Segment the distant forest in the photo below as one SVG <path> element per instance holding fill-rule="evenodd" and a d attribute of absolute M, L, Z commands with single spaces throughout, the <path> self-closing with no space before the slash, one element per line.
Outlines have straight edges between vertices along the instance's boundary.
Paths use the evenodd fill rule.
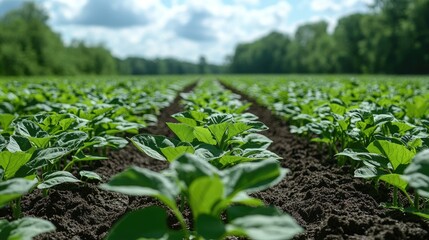
<path fill-rule="evenodd" d="M 218 66 L 207 63 L 204 57 L 200 57 L 199 63 L 192 63 L 169 58 L 165 59 L 148 59 L 133 57 L 127 58 L 122 60 L 115 57 L 108 49 L 101 45 L 93 46 L 86 44 L 82 41 L 73 41 L 68 47 L 63 43 L 60 36 L 51 29 L 47 24 L 48 16 L 38 5 L 32 2 L 25 2 L 21 8 L 9 12 L 0 18 L 0 75 L 8 76 L 37 75 L 76 75 L 80 74 L 97 75 L 109 75 L 113 74 L 128 75 L 157 74 L 193 74 L 216 73 L 226 72 L 224 66 Z"/>
<path fill-rule="evenodd" d="M 376 0 L 368 13 L 359 13 L 346 16 L 340 19 L 332 34 L 328 32 L 328 24 L 324 21 L 306 24 L 299 27 L 293 36 L 286 35 L 274 32 L 254 42 L 238 45 L 230 61 L 229 70 L 235 73 L 360 73 L 405 74 L 429 74 L 429 0 Z"/>
<path fill-rule="evenodd" d="M 340 18 L 333 32 L 328 32 L 328 23 L 324 21 L 305 24 L 299 27 L 293 35 L 274 32 L 253 42 L 239 44 L 223 67 L 207 63 L 204 57 L 200 57 L 198 64 L 174 59 L 147 59 L 139 57 L 131 57 L 124 59 L 118 59 L 103 45 L 92 46 L 80 41 L 75 41 L 67 46 L 62 42 L 61 37 L 47 25 L 48 16 L 36 3 L 26 2 L 20 9 L 13 10 L 0 17 L 0 75 L 14 76 L 19 75 L 45 75 L 112 74 L 131 75 L 154 74 L 194 74 L 217 73 L 372 73 L 395 74 L 429 74 L 429 0 L 376 0 L 367 13 L 357 13 Z"/>

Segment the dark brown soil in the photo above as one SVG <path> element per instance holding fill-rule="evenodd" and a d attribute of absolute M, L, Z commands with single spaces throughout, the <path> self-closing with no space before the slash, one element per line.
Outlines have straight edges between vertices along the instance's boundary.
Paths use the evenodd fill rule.
<path fill-rule="evenodd" d="M 383 208 L 379 205 L 384 202 L 391 202 L 390 192 L 381 186 L 378 191 L 368 182 L 353 177 L 353 170 L 349 167 L 338 167 L 336 161 L 329 157 L 327 151 L 319 150 L 317 145 L 290 133 L 287 123 L 272 115 L 267 108 L 259 106 L 251 100 L 244 98 L 248 101 L 253 102 L 249 111 L 258 116 L 270 129 L 264 133 L 268 137 L 274 141 L 269 149 L 282 157 L 282 166 L 292 171 L 285 179 L 276 186 L 266 191 L 254 195 L 262 199 L 268 204 L 277 206 L 294 217 L 301 226 L 305 228 L 306 232 L 296 237 L 296 239 L 429 239 L 429 223 L 417 217 L 404 214 L 400 212 Z"/>
<path fill-rule="evenodd" d="M 260 120 L 271 128 L 264 134 L 274 141 L 269 149 L 283 157 L 282 165 L 292 171 L 283 181 L 273 188 L 254 195 L 261 198 L 268 204 L 277 206 L 291 214 L 306 231 L 295 239 L 429 239 L 429 224 L 418 218 L 380 207 L 380 203 L 391 201 L 388 191 L 382 188 L 378 191 L 369 183 L 352 177 L 352 170 L 347 167 L 340 168 L 326 153 L 319 151 L 316 145 L 290 133 L 287 125 L 269 112 L 266 108 L 253 104 L 250 111 L 260 117 Z M 139 197 L 130 197 L 98 189 L 98 183 L 66 184 L 51 190 L 48 197 L 43 197 L 41 192 L 37 190 L 23 199 L 23 213 L 27 216 L 36 216 L 52 221 L 57 227 L 57 232 L 43 235 L 37 239 L 61 239 L 85 240 L 102 239 L 115 222 L 128 211 L 159 203 L 151 198 Z M 148 168 L 155 171 L 159 171 L 167 167 L 167 163 L 150 159 L 142 154 L 133 146 L 129 145 L 123 150 L 108 153 L 109 160 L 99 162 L 94 166 L 86 166 L 103 176 L 105 182 L 113 175 L 132 165 Z M 178 97 L 171 106 L 163 110 L 158 125 L 145 130 L 147 133 L 172 136 L 165 124 L 166 121 L 174 121 L 169 115 L 181 111 Z M 2 209 L 0 215 L 9 214 L 7 209 Z"/>

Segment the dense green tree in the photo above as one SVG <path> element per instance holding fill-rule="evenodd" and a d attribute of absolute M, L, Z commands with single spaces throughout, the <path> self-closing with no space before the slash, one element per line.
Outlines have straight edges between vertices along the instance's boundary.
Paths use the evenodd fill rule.
<path fill-rule="evenodd" d="M 253 42 L 244 44 L 239 44 L 236 48 L 230 62 L 230 71 L 238 73 L 251 73 L 258 72 L 263 73 L 280 72 L 309 73 L 375 73 L 398 74 L 420 74 L 429 73 L 429 0 L 376 0 L 366 13 L 351 14 L 340 19 L 333 33 L 327 32 L 328 24 L 324 21 L 306 24 L 299 26 L 292 38 L 283 35 L 278 37 L 279 33 L 272 33 Z"/>
<path fill-rule="evenodd" d="M 82 42 L 73 42 L 70 47 L 64 46 L 60 36 L 51 30 L 47 23 L 48 19 L 48 15 L 35 2 L 25 2 L 21 8 L 12 11 L 3 16 L 0 20 L 0 75 L 62 75 L 85 74 L 109 74 L 116 73 L 116 63 L 110 52 L 102 46 L 87 46 Z"/>
<path fill-rule="evenodd" d="M 84 42 L 80 41 L 73 41 L 71 45 L 67 49 L 70 65 L 77 73 L 90 74 L 98 74 L 103 75 L 116 73 L 117 64 L 115 60 L 109 51 L 105 47 L 101 45 L 91 46 L 87 46 Z"/>
<path fill-rule="evenodd" d="M 365 37 L 363 32 L 365 28 L 363 24 L 363 19 L 365 15 L 360 13 L 356 13 L 342 18 L 338 21 L 337 25 L 333 34 L 333 40 L 335 43 L 335 72 L 352 73 L 357 73 L 362 72 L 362 68 L 364 63 L 363 57 L 360 50 L 360 45 L 362 41 Z"/>
<path fill-rule="evenodd" d="M 59 36 L 51 30 L 47 24 L 48 17 L 44 11 L 35 4 L 31 2 L 27 2 L 20 9 L 12 11 L 8 13 L 0 19 L 1 30 L 0 35 L 0 73 L 4 75 L 39 75 L 62 74 L 67 73 L 67 67 L 61 64 L 66 58 L 63 44 Z"/>
<path fill-rule="evenodd" d="M 199 73 L 202 74 L 206 73 L 207 71 L 207 65 L 206 58 L 204 56 L 200 56 L 199 61 Z"/>
<path fill-rule="evenodd" d="M 290 41 L 289 37 L 277 32 L 274 32 L 252 43 L 238 45 L 234 55 L 231 60 L 230 70 L 233 72 L 242 73 L 272 73 L 287 72 L 288 70 L 284 61 L 284 57 L 286 54 L 287 47 Z"/>
<path fill-rule="evenodd" d="M 291 62 L 296 61 L 298 62 L 293 65 L 297 67 L 294 72 L 317 73 L 321 73 L 332 72 L 334 68 L 333 57 L 333 49 L 334 45 L 327 31 L 328 23 L 324 21 L 314 23 L 306 24 L 299 27 L 298 28 L 295 34 L 294 40 L 295 44 L 290 47 L 298 49 L 294 51 L 290 50 L 296 54 L 290 60 Z"/>

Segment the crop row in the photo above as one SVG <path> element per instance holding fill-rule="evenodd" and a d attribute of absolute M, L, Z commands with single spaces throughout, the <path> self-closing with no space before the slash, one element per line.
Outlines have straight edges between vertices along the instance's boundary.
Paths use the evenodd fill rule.
<path fill-rule="evenodd" d="M 383 78 L 376 78 L 372 81 L 368 80 L 344 79 L 314 79 L 300 80 L 275 78 L 271 79 L 239 78 L 223 78 L 224 83 L 243 92 L 278 115 L 287 120 L 290 125 L 291 132 L 302 135 L 327 148 L 330 154 L 335 157 L 340 165 L 348 163 L 355 167 L 354 176 L 372 181 L 376 187 L 382 181 L 393 189 L 392 203 L 386 203 L 385 206 L 429 218 L 429 100 L 429 88 L 425 80 L 411 79 L 407 81 Z M 398 200 L 400 192 L 407 198 L 405 203 Z"/>
<path fill-rule="evenodd" d="M 191 82 L 187 80 L 177 80 L 173 83 L 153 79 L 144 81 L 140 80 L 112 81 L 94 81 L 90 83 L 78 81 L 3 82 L 0 86 L 0 208 L 9 207 L 12 213 L 13 220 L 0 219 L 0 239 L 29 239 L 41 233 L 55 230 L 54 225 L 46 220 L 22 216 L 20 202 L 23 195 L 30 193 L 35 189 L 41 189 L 46 197 L 49 193 L 49 189 L 59 184 L 86 181 L 99 181 L 103 178 L 94 172 L 80 170 L 79 166 L 85 163 L 91 165 L 92 161 L 106 160 L 108 150 L 123 148 L 129 143 L 124 134 L 138 134 L 140 129 L 156 122 L 156 117 L 162 108 L 169 105 L 180 90 Z M 80 179 L 71 173 L 72 169 L 79 173 Z"/>
<path fill-rule="evenodd" d="M 277 155 L 267 149 L 272 141 L 259 133 L 268 128 L 255 115 L 245 112 L 249 105 L 241 103 L 239 96 L 225 90 L 218 82 L 208 81 L 201 81 L 193 92 L 182 94 L 184 111 L 172 115 L 179 122 L 166 124 L 177 137 L 173 138 L 143 134 L 132 137 L 131 140 L 138 149 L 153 159 L 170 162 L 169 168 L 160 173 L 137 167 L 132 167 L 118 174 L 105 184 L 100 185 L 102 189 L 137 196 L 150 196 L 157 199 L 166 206 L 179 223 L 180 229 L 171 229 L 167 221 L 168 211 L 158 206 L 153 206 L 131 212 L 124 216 L 111 230 L 107 239 L 221 239 L 231 236 L 247 237 L 251 239 L 288 239 L 303 231 L 290 216 L 273 207 L 265 206 L 261 200 L 250 196 L 249 194 L 269 188 L 279 182 L 289 170 L 280 167 Z M 193 218 L 187 222 L 182 212 L 189 208 Z"/>

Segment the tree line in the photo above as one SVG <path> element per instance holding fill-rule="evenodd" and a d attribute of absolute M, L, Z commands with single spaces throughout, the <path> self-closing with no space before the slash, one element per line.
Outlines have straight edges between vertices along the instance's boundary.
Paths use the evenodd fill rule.
<path fill-rule="evenodd" d="M 48 15 L 33 2 L 27 2 L 20 8 L 9 12 L 0 18 L 0 75 L 64 75 L 87 74 L 112 74 L 116 72 L 115 60 L 107 49 L 101 46 L 89 46 L 82 42 L 75 41 L 69 46 L 65 46 L 58 34 L 52 31 L 50 27 L 47 25 Z"/>
<path fill-rule="evenodd" d="M 89 45 L 81 41 L 74 41 L 67 46 L 63 43 L 59 34 L 55 33 L 47 24 L 48 16 L 38 5 L 32 2 L 25 2 L 21 8 L 11 11 L 0 17 L 0 75 L 42 75 L 119 74 L 128 75 L 161 74 L 246 73 L 373 73 L 396 74 L 429 74 L 429 0 L 376 0 L 367 13 L 356 13 L 341 18 L 332 32 L 328 31 L 328 23 L 324 21 L 309 23 L 299 26 L 293 35 L 273 32 L 253 42 L 238 45 L 227 63 L 223 66 L 208 64 L 202 55 L 196 64 L 171 58 L 163 59 L 148 59 L 137 57 L 122 59 L 117 58 L 103 45 Z"/>
<path fill-rule="evenodd" d="M 328 23 L 324 21 L 306 24 L 299 26 L 293 36 L 274 32 L 251 43 L 239 44 L 230 58 L 229 70 L 234 73 L 372 73 L 395 74 L 429 74 L 429 0 L 377 0 L 370 8 L 369 13 L 357 13 L 340 18 L 332 34 L 328 30 Z"/>
<path fill-rule="evenodd" d="M 101 45 L 92 46 L 87 44 L 82 41 L 73 41 L 68 47 L 63 43 L 59 34 L 55 33 L 47 24 L 48 16 L 43 9 L 33 2 L 25 2 L 20 9 L 13 10 L 0 17 L 0 75 L 8 76 L 33 75 L 74 75 L 85 74 L 104 75 L 119 74 L 123 75 L 160 74 L 185 74 L 208 73 L 219 73 L 224 71 L 224 67 L 208 64 L 203 56 L 198 63 L 192 63 L 169 58 L 167 59 L 156 59 L 152 60 L 134 57 L 130 57 L 122 60 L 113 56 L 107 48 Z"/>

